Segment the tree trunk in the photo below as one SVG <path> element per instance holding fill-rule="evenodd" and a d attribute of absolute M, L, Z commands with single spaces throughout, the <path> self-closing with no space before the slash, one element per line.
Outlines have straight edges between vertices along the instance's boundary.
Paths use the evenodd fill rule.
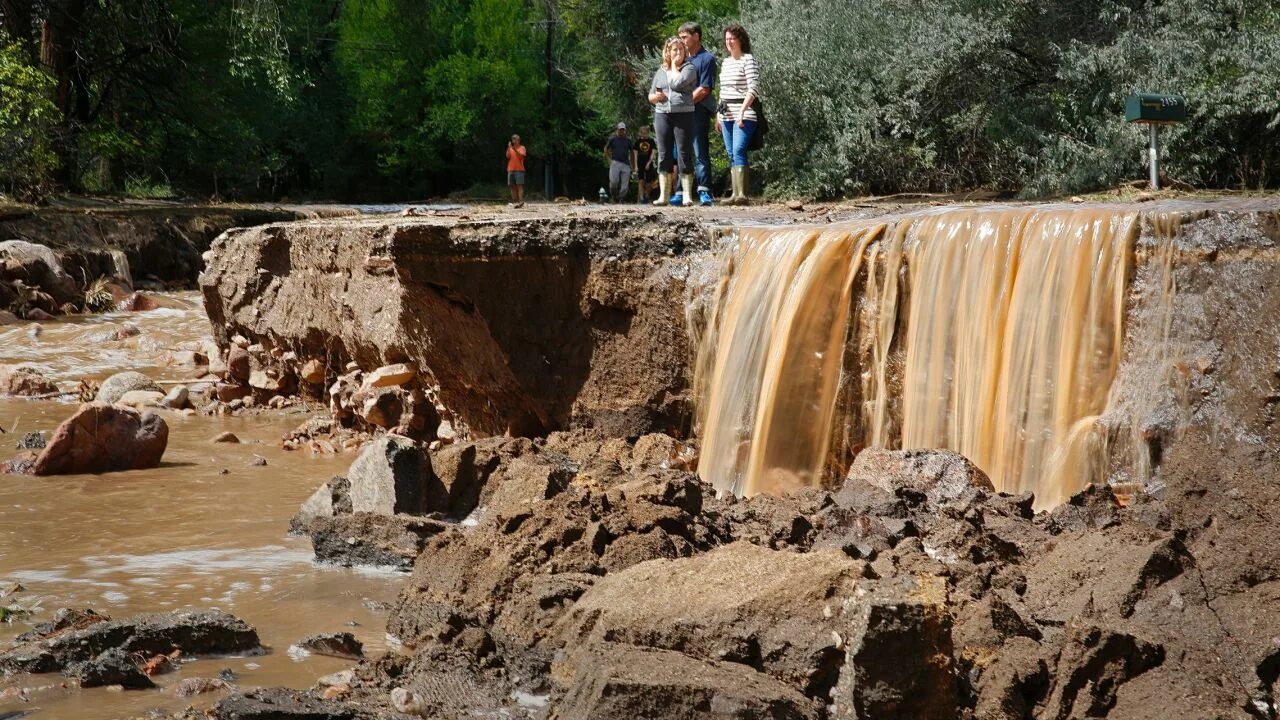
<path fill-rule="evenodd" d="M 88 104 L 89 92 L 86 69 L 81 66 L 79 48 L 86 11 L 86 0 L 59 0 L 50 5 L 47 19 L 43 26 L 40 55 L 42 62 L 52 74 L 56 82 L 55 103 L 62 115 L 56 147 L 60 160 L 58 175 L 62 185 L 72 190 L 78 189 L 78 161 L 77 157 L 78 137 L 82 124 L 81 120 L 89 111 Z"/>
<path fill-rule="evenodd" d="M 0 0 L 0 13 L 3 17 L 3 29 L 9 35 L 10 39 L 21 44 L 31 59 L 35 60 L 34 28 L 30 0 Z"/>

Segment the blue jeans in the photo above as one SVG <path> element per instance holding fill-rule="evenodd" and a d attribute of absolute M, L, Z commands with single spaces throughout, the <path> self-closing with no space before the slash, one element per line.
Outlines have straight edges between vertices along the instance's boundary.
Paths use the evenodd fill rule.
<path fill-rule="evenodd" d="M 693 147 L 694 166 L 698 190 L 710 191 L 712 176 L 711 164 L 709 154 L 709 134 L 713 121 L 713 113 L 698 105 L 694 110 Z"/>
<path fill-rule="evenodd" d="M 749 166 L 749 161 L 747 153 L 747 146 L 756 129 L 757 121 L 751 120 L 745 120 L 742 127 L 738 127 L 736 122 L 727 120 L 721 123 L 721 130 L 726 149 L 730 157 L 732 167 L 742 167 Z"/>

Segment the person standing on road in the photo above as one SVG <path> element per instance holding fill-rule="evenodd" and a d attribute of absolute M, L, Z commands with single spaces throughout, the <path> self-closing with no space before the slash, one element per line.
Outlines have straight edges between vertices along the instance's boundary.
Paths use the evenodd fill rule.
<path fill-rule="evenodd" d="M 748 205 L 746 194 L 749 162 L 747 152 L 748 143 L 757 128 L 758 115 L 754 106 L 759 95 L 757 88 L 759 73 L 756 61 L 752 54 L 749 35 L 741 24 L 734 22 L 724 28 L 723 38 L 728 57 L 722 62 L 719 80 L 720 102 L 716 124 L 723 137 L 730 158 L 732 195 L 723 202 L 727 205 Z"/>
<path fill-rule="evenodd" d="M 695 105 L 693 143 L 693 158 L 696 175 L 699 205 L 709 206 L 713 203 L 710 191 L 712 173 L 709 152 L 709 134 L 712 120 L 716 113 L 716 103 L 713 93 L 716 84 L 717 64 L 716 57 L 702 46 L 702 33 L 700 25 L 695 22 L 688 22 L 679 27 L 678 36 L 684 43 L 689 61 L 695 67 L 698 84 L 692 95 Z"/>
<path fill-rule="evenodd" d="M 639 136 L 634 142 L 632 154 L 632 171 L 636 178 L 638 186 L 637 195 L 637 204 L 643 204 L 648 201 L 648 197 L 657 178 L 654 141 L 649 135 L 649 126 L 641 126 L 638 130 Z"/>
<path fill-rule="evenodd" d="M 694 108 L 692 94 L 697 82 L 696 69 L 687 61 L 685 47 L 681 40 L 673 37 L 664 44 L 663 63 L 656 73 L 650 87 L 648 98 L 655 108 L 654 123 L 658 144 L 660 196 L 655 205 L 670 204 L 692 206 L 693 177 L 691 165 Z M 670 195 L 671 183 L 670 171 L 677 165 L 677 160 L 672 151 L 678 146 L 678 166 L 683 191 L 678 198 Z"/>
<path fill-rule="evenodd" d="M 609 194 L 614 202 L 621 202 L 626 195 L 629 188 L 631 172 L 631 164 L 632 144 L 628 136 L 625 122 L 619 122 L 616 127 L 614 135 L 607 141 L 603 151 L 606 159 L 610 163 L 609 178 Z"/>
<path fill-rule="evenodd" d="M 512 206 L 518 208 L 523 206 L 525 178 L 525 160 L 527 156 L 527 149 L 522 145 L 519 134 L 513 134 L 506 149 L 507 171 L 507 176 Z"/>

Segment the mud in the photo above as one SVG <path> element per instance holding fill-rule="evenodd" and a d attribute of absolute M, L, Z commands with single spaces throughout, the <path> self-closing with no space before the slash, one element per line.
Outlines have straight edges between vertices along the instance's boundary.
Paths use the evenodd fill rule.
<path fill-rule="evenodd" d="M 1274 427 L 1278 299 L 1276 207 L 1190 208 L 1169 267 L 1177 287 L 1172 306 L 1155 302 L 1165 284 L 1152 242 L 1140 241 L 1126 308 L 1125 355 L 1115 385 L 1123 399 L 1103 421 L 1111 432 L 1109 484 L 1090 485 L 1050 511 L 1034 512 L 1035 496 L 1001 494 L 970 461 L 949 451 L 862 449 L 822 485 L 783 496 L 721 497 L 696 475 L 698 442 L 692 431 L 691 331 L 684 316 L 713 278 L 720 216 L 646 212 L 444 213 L 425 218 L 317 220 L 233 231 L 217 239 L 200 280 L 220 357 L 243 348 L 248 366 L 224 369 L 220 382 L 245 391 L 210 417 L 242 422 L 283 412 L 256 406 L 270 390 L 259 383 L 287 378 L 320 415 L 284 442 L 304 451 L 345 430 L 347 440 L 378 438 L 375 464 L 365 455 L 320 456 L 324 473 L 290 486 L 292 526 L 320 561 L 339 566 L 388 565 L 407 571 L 386 617 L 383 643 L 359 634 L 366 659 L 294 689 L 221 685 L 176 718 L 204 718 L 859 718 L 1276 717 L 1279 555 L 1271 543 L 1280 442 Z M 394 395 L 403 414 L 416 401 L 430 405 L 436 428 L 355 423 L 353 405 L 398 363 L 414 371 Z M 317 461 L 310 453 L 279 450 L 270 467 Z M 764 207 L 748 217 L 777 222 L 781 211 Z M 1142 478 L 1132 474 L 1135 454 L 1147 462 Z M 294 632 L 289 642 L 337 627 Z"/>

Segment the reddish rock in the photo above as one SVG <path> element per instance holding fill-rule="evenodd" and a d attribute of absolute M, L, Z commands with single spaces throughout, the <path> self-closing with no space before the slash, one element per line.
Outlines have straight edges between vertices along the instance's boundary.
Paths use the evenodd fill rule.
<path fill-rule="evenodd" d="M 303 381 L 312 384 L 323 384 L 325 380 L 325 368 L 321 361 L 314 359 L 310 359 L 303 364 L 300 374 Z"/>
<path fill-rule="evenodd" d="M 81 406 L 77 413 L 58 427 L 53 436 L 34 464 L 33 475 L 45 475 L 106 472 L 150 468 L 158 465 L 167 445 L 168 427 L 161 417 L 151 412 L 142 413 L 122 407 L 94 403 Z"/>
<path fill-rule="evenodd" d="M 57 386 L 31 367 L 16 365 L 0 365 L 0 395 L 36 396 L 58 392 Z"/>
<path fill-rule="evenodd" d="M 227 357 L 227 366 L 229 377 L 242 381 L 249 381 L 251 370 L 250 355 L 247 350 L 237 345 L 233 345 L 230 350 Z"/>
<path fill-rule="evenodd" d="M 228 383 L 218 383 L 215 388 L 215 393 L 218 400 L 225 403 L 229 403 L 239 399 L 243 399 L 251 394 L 251 389 L 246 386 Z"/>
<path fill-rule="evenodd" d="M 135 292 L 119 302 L 118 306 L 121 311 L 146 311 L 158 309 L 159 305 L 154 299 L 140 292 Z"/>

